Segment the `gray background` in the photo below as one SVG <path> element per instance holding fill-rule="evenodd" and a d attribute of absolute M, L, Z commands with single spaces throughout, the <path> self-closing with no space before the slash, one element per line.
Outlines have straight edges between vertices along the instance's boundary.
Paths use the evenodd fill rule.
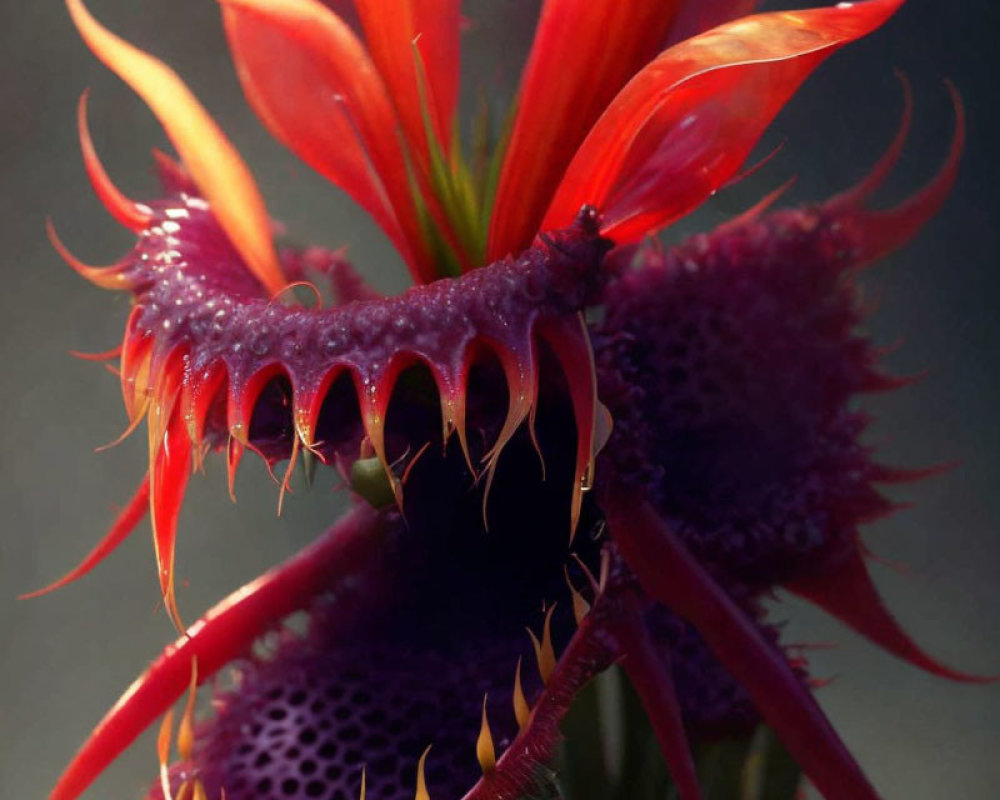
<path fill-rule="evenodd" d="M 3 0 L 0 57 L 0 241 L 3 247 L 0 334 L 0 509 L 0 799 L 41 798 L 93 724 L 172 635 L 158 604 L 146 527 L 91 577 L 50 597 L 24 603 L 12 598 L 63 573 L 96 541 L 143 473 L 142 435 L 105 454 L 91 451 L 120 433 L 125 421 L 116 380 L 101 367 L 69 358 L 67 349 L 104 350 L 118 342 L 128 302 L 82 283 L 52 252 L 43 234 L 44 217 L 52 214 L 65 241 L 86 262 L 108 263 L 124 251 L 130 239 L 103 211 L 86 184 L 74 132 L 74 104 L 83 87 L 92 86 L 91 123 L 100 155 L 118 184 L 135 197 L 149 196 L 148 149 L 165 141 L 152 117 L 79 43 L 60 2 Z M 971 132 L 964 168 L 951 201 L 914 244 L 881 265 L 870 280 L 881 307 L 871 327 L 879 342 L 905 341 L 889 363 L 901 373 L 929 369 L 929 377 L 913 388 L 865 403 L 880 418 L 872 433 L 891 461 L 919 465 L 958 457 L 958 470 L 901 492 L 917 506 L 867 530 L 867 540 L 880 554 L 912 566 L 910 576 L 880 568 L 877 579 L 900 617 L 932 653 L 969 670 L 1000 672 L 1000 593 L 997 589 L 1000 512 L 1000 426 L 997 415 L 1000 326 L 996 316 L 998 175 L 995 41 L 1000 15 L 992 2 L 911 0 L 885 30 L 836 57 L 811 80 L 769 133 L 768 144 L 788 139 L 784 153 L 761 174 L 717 199 L 668 234 L 668 239 L 714 225 L 794 172 L 800 179 L 791 200 L 819 200 L 859 177 L 893 132 L 900 102 L 891 67 L 905 69 L 917 89 L 916 125 L 904 163 L 885 191 L 898 199 L 932 173 L 943 154 L 952 121 L 941 78 L 952 77 L 967 100 Z M 790 620 L 787 640 L 838 643 L 813 655 L 814 673 L 837 678 L 820 696 L 839 730 L 887 798 L 927 799 L 1000 797 L 1000 687 L 963 687 L 930 678 L 882 654 L 816 613 L 788 603 L 776 613 Z M 92 0 L 91 8 L 107 25 L 174 64 L 233 139 L 257 174 L 270 207 L 302 239 L 349 250 L 382 289 L 400 289 L 404 271 L 372 225 L 338 193 L 268 138 L 244 104 L 223 44 L 216 6 L 211 0 Z M 204 477 L 195 477 L 183 516 L 178 557 L 181 609 L 190 620 L 224 594 L 306 543 L 342 505 L 327 478 L 310 493 L 296 492 L 280 521 L 274 518 L 276 492 L 251 458 L 240 477 L 238 506 L 228 502 L 217 458 Z M 468 101 L 478 86 L 508 98 L 528 36 L 533 2 L 468 3 L 475 25 L 465 37 Z M 152 737 L 148 734 L 98 781 L 88 797 L 137 798 L 156 770 Z"/>

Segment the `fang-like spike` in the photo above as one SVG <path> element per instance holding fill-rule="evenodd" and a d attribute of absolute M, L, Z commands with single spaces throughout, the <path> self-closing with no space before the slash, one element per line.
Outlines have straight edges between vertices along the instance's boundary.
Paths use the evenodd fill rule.
<path fill-rule="evenodd" d="M 519 656 L 516 669 L 512 697 L 512 702 L 515 716 L 520 732 L 525 729 L 530 719 L 531 709 L 523 690 L 521 675 L 522 660 Z"/>
<path fill-rule="evenodd" d="M 755 624 L 721 589 L 641 496 L 616 486 L 601 501 L 614 539 L 627 563 L 651 597 L 687 619 L 695 627 L 723 665 L 743 685 L 758 709 L 820 792 L 827 797 L 849 797 L 853 800 L 878 800 L 875 791 L 783 654 L 766 641 Z"/>
<path fill-rule="evenodd" d="M 940 663 L 925 653 L 904 630 L 887 609 L 872 581 L 860 550 L 855 547 L 846 559 L 832 568 L 812 576 L 787 583 L 786 588 L 823 609 L 882 648 L 915 666 L 928 672 L 957 682 L 974 683 L 996 682 L 997 677 L 977 676 L 957 671 Z"/>
<path fill-rule="evenodd" d="M 488 696 L 484 695 L 482 710 L 481 726 L 476 745 L 476 753 L 477 759 L 484 775 L 488 775 L 494 771 L 496 766 L 496 753 L 492 733 L 489 725 L 487 713 L 487 704 Z"/>
<path fill-rule="evenodd" d="M 87 103 L 89 90 L 83 92 L 78 103 L 77 113 L 78 133 L 86 172 L 96 194 L 109 213 L 121 224 L 137 233 L 147 228 L 152 217 L 152 210 L 128 198 L 113 184 L 98 157 L 92 141 L 87 120 Z"/>
<path fill-rule="evenodd" d="M 364 766 L 362 769 L 360 789 L 359 800 L 366 800 L 366 769 Z"/>
<path fill-rule="evenodd" d="M 418 764 L 416 783 L 415 800 L 431 800 L 426 786 L 425 769 L 425 763 L 428 755 L 431 749 L 429 745 L 424 751 L 419 759 Z"/>
<path fill-rule="evenodd" d="M 127 505 L 122 511 L 108 532 L 77 566 L 58 580 L 40 589 L 20 595 L 18 599 L 30 599 L 52 592 L 84 576 L 114 551 L 132 532 L 149 510 L 149 477 L 148 473 Z"/>

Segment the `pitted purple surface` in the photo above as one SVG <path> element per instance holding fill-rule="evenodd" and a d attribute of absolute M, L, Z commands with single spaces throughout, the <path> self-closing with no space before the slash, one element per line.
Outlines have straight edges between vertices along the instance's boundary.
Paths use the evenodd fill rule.
<path fill-rule="evenodd" d="M 861 317 L 851 272 L 856 253 L 850 227 L 822 208 L 778 212 L 754 221 L 734 223 L 665 251 L 642 249 L 604 293 L 606 316 L 595 337 L 601 397 L 615 417 L 615 430 L 602 465 L 612 476 L 644 487 L 701 561 L 728 579 L 757 591 L 796 573 L 807 561 L 850 542 L 858 522 L 888 510 L 888 504 L 870 485 L 874 471 L 869 452 L 857 441 L 867 419 L 849 405 L 854 395 L 878 384 L 875 349 L 855 331 Z"/>
<path fill-rule="evenodd" d="M 527 640 L 522 631 L 509 636 L 456 637 L 451 647 L 436 650 L 378 630 L 379 636 L 359 634 L 333 643 L 314 633 L 304 640 L 287 641 L 271 660 L 254 662 L 243 670 L 240 691 L 219 696 L 217 715 L 200 731 L 197 768 L 210 790 L 225 786 L 226 796 L 235 800 L 357 800 L 363 766 L 366 776 L 368 796 L 385 800 L 412 800 L 415 794 L 417 761 L 428 746 L 433 745 L 426 762 L 426 781 L 432 797 L 460 798 L 481 775 L 474 751 L 485 695 L 496 747 L 504 748 L 516 733 L 511 702 L 514 668 Z"/>

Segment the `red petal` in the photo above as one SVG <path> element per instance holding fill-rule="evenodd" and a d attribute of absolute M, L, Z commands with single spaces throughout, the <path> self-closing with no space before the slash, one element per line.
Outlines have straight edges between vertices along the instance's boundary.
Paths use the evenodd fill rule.
<path fill-rule="evenodd" d="M 761 0 L 684 0 L 674 23 L 670 28 L 667 45 L 672 45 L 730 21 L 749 15 L 761 4 Z"/>
<path fill-rule="evenodd" d="M 645 501 L 630 492 L 612 490 L 602 503 L 615 543 L 648 594 L 692 623 L 719 660 L 743 686 L 764 717 L 823 796 L 856 800 L 877 800 L 876 793 L 809 692 L 780 651 L 764 640 L 757 626 L 713 580 Z"/>
<path fill-rule="evenodd" d="M 625 87 L 597 123 L 573 159 L 543 223 L 543 230 L 568 224 L 583 204 L 594 204 L 604 213 L 604 233 L 619 243 L 634 240 L 652 232 L 692 210 L 736 173 L 767 126 L 804 80 L 831 53 L 877 28 L 897 10 L 904 0 L 872 0 L 829 8 L 765 14 L 734 21 L 666 50 Z"/>
<path fill-rule="evenodd" d="M 431 126 L 446 153 L 449 149 L 459 84 L 459 52 L 460 0 L 357 0 L 356 5 L 364 30 L 367 45 L 395 104 L 408 142 L 419 148 L 417 152 L 425 166 L 430 162 L 420 95 L 421 85 L 426 90 Z M 414 45 L 419 52 L 424 74 L 419 76 Z"/>
<path fill-rule="evenodd" d="M 148 496 L 149 488 L 149 480 L 147 475 L 127 505 L 122 511 L 108 532 L 77 566 L 61 578 L 45 587 L 19 596 L 19 600 L 37 597 L 54 591 L 84 576 L 100 563 L 126 539 L 146 514 L 149 508 Z"/>
<path fill-rule="evenodd" d="M 257 636 L 292 612 L 305 606 L 313 596 L 331 585 L 332 579 L 351 574 L 378 552 L 381 539 L 377 534 L 378 515 L 366 506 L 358 506 L 316 542 L 284 563 L 233 593 L 213 608 L 172 645 L 137 679 L 99 723 L 60 778 L 48 800 L 74 800 L 141 733 L 185 692 L 190 680 L 192 659 L 197 658 L 199 683 L 206 681 L 228 662 L 246 652 Z"/>
<path fill-rule="evenodd" d="M 497 192 L 487 254 L 490 261 L 529 247 L 554 192 L 577 147 L 615 94 L 661 47 L 680 0 L 592 0 L 586 4 L 575 0 L 546 0 L 520 88 L 519 106 Z"/>
<path fill-rule="evenodd" d="M 373 216 L 405 258 L 419 281 L 433 273 L 420 267 L 421 239 L 409 189 L 407 168 L 397 131 L 397 120 L 387 90 L 361 42 L 348 26 L 316 0 L 222 0 L 223 18 L 238 73 L 248 100 L 271 132 L 311 166 L 338 185 Z"/>
<path fill-rule="evenodd" d="M 886 608 L 869 574 L 860 551 L 855 549 L 845 561 L 829 571 L 786 584 L 786 588 L 822 608 L 855 630 L 892 654 L 930 673 L 959 682 L 978 683 L 996 682 L 996 677 L 976 676 L 954 670 L 938 662 L 922 651 Z"/>

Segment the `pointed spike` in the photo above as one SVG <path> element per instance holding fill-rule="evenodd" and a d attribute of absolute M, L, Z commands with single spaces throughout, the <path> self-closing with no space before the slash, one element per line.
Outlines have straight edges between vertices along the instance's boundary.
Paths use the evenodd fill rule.
<path fill-rule="evenodd" d="M 744 226 L 753 222 L 766 212 L 793 187 L 797 180 L 797 176 L 793 176 L 776 188 L 762 197 L 758 202 L 732 219 L 722 224 L 716 229 L 716 233 L 723 233 Z"/>
<path fill-rule="evenodd" d="M 531 709 L 524 693 L 521 676 L 522 658 L 519 656 L 516 669 L 512 699 L 515 717 L 520 731 L 524 731 L 530 721 Z"/>
<path fill-rule="evenodd" d="M 69 351 L 70 355 L 81 360 L 98 362 L 112 360 L 121 357 L 123 346 L 119 345 L 107 351 L 93 353 L 74 350 Z"/>
<path fill-rule="evenodd" d="M 580 625 L 590 610 L 590 605 L 575 587 L 569 577 L 568 569 L 564 566 L 564 573 L 566 582 L 571 595 L 575 620 L 578 626 Z"/>
<path fill-rule="evenodd" d="M 176 745 L 178 754 L 183 761 L 190 761 L 193 755 L 194 745 L 194 709 L 198 679 L 197 656 L 191 658 L 191 677 L 188 692 L 188 698 L 178 727 Z"/>
<path fill-rule="evenodd" d="M 557 604 L 553 603 L 549 608 L 545 616 L 541 642 L 530 629 L 528 630 L 535 652 L 539 673 L 543 681 L 547 685 L 555 668 L 557 661 L 555 657 L 551 633 L 551 619 Z"/>
<path fill-rule="evenodd" d="M 857 266 L 862 266 L 886 255 L 910 240 L 940 209 L 955 183 L 965 143 L 966 133 L 966 120 L 963 101 L 952 83 L 945 82 L 951 96 L 955 117 L 954 131 L 950 148 L 944 163 L 936 175 L 922 189 L 894 208 L 883 211 L 863 213 L 862 219 L 863 233 Z"/>
<path fill-rule="evenodd" d="M 476 745 L 476 755 L 483 774 L 488 775 L 496 769 L 496 753 L 492 733 L 489 725 L 487 713 L 487 705 L 488 695 L 484 695 L 482 710 L 481 726 Z"/>
<path fill-rule="evenodd" d="M 875 465 L 871 480 L 875 482 L 892 484 L 916 482 L 941 475 L 951 471 L 959 467 L 961 463 L 959 460 L 953 460 L 926 467 L 916 468 L 896 467 L 880 464 Z"/>
<path fill-rule="evenodd" d="M 588 331 L 582 315 L 578 314 L 572 318 L 563 318 L 540 325 L 538 329 L 540 335 L 552 350 L 560 364 L 568 384 L 577 430 L 577 445 L 576 468 L 572 495 L 570 537 L 571 545 L 577 529 L 582 508 L 583 494 L 591 489 L 594 481 L 595 457 L 595 436 L 598 404 L 597 395 L 596 368 Z"/>
<path fill-rule="evenodd" d="M 142 482 L 127 505 L 122 511 L 108 532 L 77 566 L 58 580 L 40 589 L 20 595 L 18 599 L 30 599 L 52 592 L 84 576 L 111 554 L 133 531 L 149 510 L 149 474 L 147 473 Z"/>
<path fill-rule="evenodd" d="M 69 252 L 58 236 L 51 219 L 46 219 L 46 232 L 50 242 L 61 258 L 75 271 L 82 277 L 100 288 L 112 290 L 127 290 L 131 288 L 132 284 L 121 265 L 114 265 L 106 267 L 95 267 L 84 264 Z"/>
<path fill-rule="evenodd" d="M 300 439 L 294 435 L 293 440 L 292 449 L 286 469 L 280 483 L 277 516 L 281 516 L 286 492 L 290 492 L 290 481 L 296 465 L 300 446 Z"/>
<path fill-rule="evenodd" d="M 366 767 L 363 766 L 362 770 L 360 787 L 359 800 L 366 800 Z"/>
<path fill-rule="evenodd" d="M 426 786 L 425 771 L 425 763 L 431 748 L 430 744 L 422 754 L 418 762 L 416 785 L 415 800 L 431 800 Z"/>
<path fill-rule="evenodd" d="M 87 105 L 89 90 L 84 90 L 78 103 L 77 114 L 78 133 L 86 172 L 96 194 L 109 213 L 121 224 L 137 233 L 149 226 L 153 211 L 147 206 L 139 204 L 126 197 L 111 181 L 98 157 L 92 141 L 87 120 Z"/>
<path fill-rule="evenodd" d="M 827 208 L 837 211 L 861 207 L 883 184 L 897 164 L 901 155 L 911 127 L 913 114 L 913 96 L 911 83 L 902 71 L 897 69 L 895 74 L 900 83 L 903 96 L 903 110 L 895 136 L 883 155 L 866 176 L 858 184 L 833 198 L 826 204 Z"/>
<path fill-rule="evenodd" d="M 885 606 L 871 578 L 860 550 L 855 547 L 846 559 L 825 572 L 787 583 L 786 588 L 823 609 L 853 629 L 892 654 L 928 672 L 957 682 L 974 683 L 990 683 L 999 680 L 996 676 L 978 676 L 957 671 L 937 661 L 925 653 L 903 629 Z"/>
<path fill-rule="evenodd" d="M 245 452 L 245 446 L 240 442 L 236 436 L 231 433 L 230 437 L 227 444 L 227 485 L 230 498 L 232 502 L 236 503 L 235 485 L 238 468 Z"/>
<path fill-rule="evenodd" d="M 159 768 L 160 785 L 163 797 L 167 800 L 171 797 L 169 775 L 169 764 L 173 723 L 173 709 L 169 709 L 164 716 L 159 729 L 157 740 L 157 753 Z"/>
<path fill-rule="evenodd" d="M 853 800 L 878 800 L 876 792 L 784 655 L 763 637 L 757 625 L 708 574 L 640 494 L 619 487 L 609 488 L 601 503 L 619 551 L 648 594 L 694 625 L 710 649 L 741 685 L 821 794 L 827 797 L 849 797 Z"/>

